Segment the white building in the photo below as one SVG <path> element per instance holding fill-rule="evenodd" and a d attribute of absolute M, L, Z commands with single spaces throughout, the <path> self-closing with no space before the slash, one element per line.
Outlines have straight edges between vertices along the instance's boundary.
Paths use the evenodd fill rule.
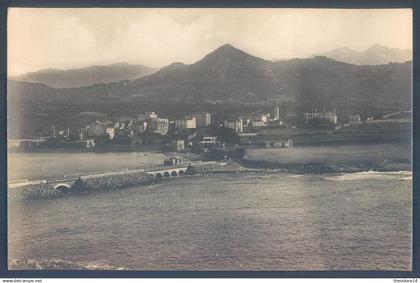
<path fill-rule="evenodd" d="M 239 120 L 227 120 L 224 122 L 224 126 L 228 128 L 234 129 L 236 133 L 242 133 L 243 131 L 243 122 L 242 118 L 237 119 Z"/>
<path fill-rule="evenodd" d="M 269 122 L 268 121 L 268 114 L 264 114 L 259 113 L 252 115 L 251 120 L 252 121 L 261 121 L 265 123 Z"/>
<path fill-rule="evenodd" d="M 220 145 L 220 143 L 217 138 L 216 136 L 205 136 L 201 139 L 203 140 L 199 142 L 200 146 L 209 146 Z"/>
<path fill-rule="evenodd" d="M 278 105 L 276 105 L 274 113 L 274 120 L 276 121 L 280 120 L 280 110 Z"/>
<path fill-rule="evenodd" d="M 111 127 L 107 127 L 106 129 L 106 133 L 109 137 L 111 140 L 115 137 L 115 128 Z"/>
<path fill-rule="evenodd" d="M 251 121 L 250 123 L 251 127 L 264 127 L 268 124 L 266 122 L 262 121 Z"/>
<path fill-rule="evenodd" d="M 192 118 L 188 118 L 180 120 L 176 120 L 175 123 L 175 127 L 178 128 L 189 129 L 193 129 L 197 128 L 196 122 L 196 118 L 194 117 Z"/>
<path fill-rule="evenodd" d="M 147 123 L 147 132 L 152 133 L 156 133 L 162 135 L 166 135 L 169 129 L 169 121 L 168 119 L 160 118 L 151 118 Z"/>
<path fill-rule="evenodd" d="M 304 118 L 306 123 L 321 122 L 328 122 L 332 124 L 336 125 L 338 121 L 337 111 L 335 108 L 333 111 L 329 111 L 323 110 L 324 111 L 319 111 L 315 109 L 311 112 L 304 112 Z"/>
<path fill-rule="evenodd" d="M 263 127 L 267 126 L 267 123 L 269 119 L 269 115 L 267 114 L 259 113 L 255 113 L 251 116 L 251 120 L 250 123 L 251 127 Z"/>

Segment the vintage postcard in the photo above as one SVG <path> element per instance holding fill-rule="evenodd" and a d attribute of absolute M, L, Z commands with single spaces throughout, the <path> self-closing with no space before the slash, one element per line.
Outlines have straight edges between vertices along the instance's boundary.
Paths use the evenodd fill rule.
<path fill-rule="evenodd" d="M 412 270 L 412 9 L 171 8 L 8 8 L 8 265 L 10 270 L 150 270 L 223 271 Z"/>

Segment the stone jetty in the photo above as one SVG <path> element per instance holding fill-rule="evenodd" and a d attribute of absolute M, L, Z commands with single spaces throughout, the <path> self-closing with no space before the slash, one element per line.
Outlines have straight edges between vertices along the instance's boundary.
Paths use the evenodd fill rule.
<path fill-rule="evenodd" d="M 83 175 L 78 178 L 64 180 L 46 181 L 36 181 L 19 184 L 9 184 L 8 193 L 9 202 L 16 199 L 25 200 L 33 200 L 55 198 L 59 198 L 69 194 L 78 194 L 110 190 L 121 189 L 134 186 L 143 185 L 150 185 L 162 181 L 162 175 L 158 176 L 162 170 L 170 172 L 176 169 L 180 169 L 179 166 L 172 169 L 164 166 L 158 169 L 146 171 L 142 169 L 103 173 L 99 174 Z M 210 162 L 195 162 L 184 166 L 183 174 L 188 175 L 200 175 L 225 172 L 239 172 L 249 170 L 234 162 L 220 162 L 212 161 Z M 172 176 L 181 176 L 173 174 Z"/>

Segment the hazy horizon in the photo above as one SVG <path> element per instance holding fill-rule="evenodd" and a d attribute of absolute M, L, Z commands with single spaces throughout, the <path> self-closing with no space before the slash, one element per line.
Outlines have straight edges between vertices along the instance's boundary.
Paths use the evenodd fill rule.
<path fill-rule="evenodd" d="M 25 73 L 48 69 L 59 69 L 63 70 L 87 67 L 93 65 L 106 65 L 123 62 L 158 68 L 174 62 L 192 64 L 221 45 L 229 44 L 250 54 L 268 60 L 279 59 L 306 58 L 314 54 L 345 47 L 361 52 L 376 44 L 391 48 L 412 50 L 412 11 L 408 9 L 303 9 L 219 8 L 193 9 L 171 8 L 167 9 L 147 8 L 78 8 L 74 9 L 52 8 L 10 8 L 8 16 L 8 76 L 17 76 Z"/>

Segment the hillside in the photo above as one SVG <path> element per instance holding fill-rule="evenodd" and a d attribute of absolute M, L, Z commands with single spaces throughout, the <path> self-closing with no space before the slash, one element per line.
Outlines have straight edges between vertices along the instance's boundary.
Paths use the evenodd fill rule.
<path fill-rule="evenodd" d="M 29 73 L 13 78 L 15 80 L 21 81 L 42 83 L 57 88 L 64 88 L 88 86 L 96 84 L 107 83 L 115 81 L 137 79 L 150 74 L 156 71 L 156 69 L 141 65 L 131 65 L 127 63 L 115 63 L 117 64 L 105 65 L 96 65 L 79 69 L 62 70 L 56 69 L 47 69 Z"/>

